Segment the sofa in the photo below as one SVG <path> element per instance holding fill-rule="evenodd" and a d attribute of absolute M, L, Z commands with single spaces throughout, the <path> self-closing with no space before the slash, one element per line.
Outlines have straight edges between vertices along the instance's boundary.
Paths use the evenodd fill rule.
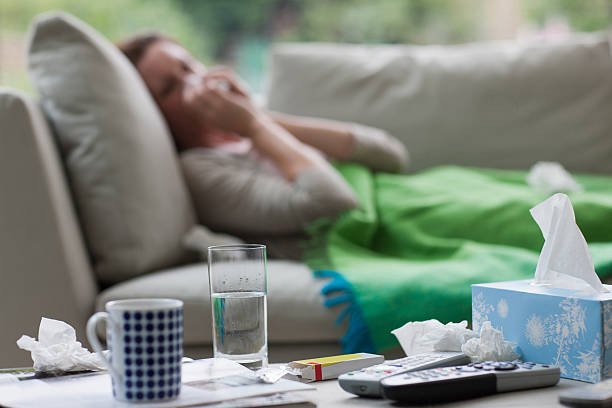
<path fill-rule="evenodd" d="M 183 238 L 197 223 L 165 125 L 136 73 L 111 45 L 90 27 L 63 12 L 39 16 L 32 25 L 28 57 L 30 74 L 40 95 L 35 97 L 10 88 L 0 88 L 0 267 L 3 328 L 0 335 L 0 366 L 29 365 L 29 355 L 16 347 L 15 340 L 22 334 L 35 335 L 42 316 L 63 320 L 75 326 L 79 340 L 86 344 L 84 327 L 89 316 L 110 300 L 135 297 L 174 297 L 185 301 L 185 354 L 196 358 L 212 354 L 211 319 L 206 263 L 184 248 Z M 443 164 L 526 169 L 538 161 L 559 161 L 571 172 L 612 174 L 612 114 L 612 63 L 609 37 L 600 34 L 577 35 L 562 42 L 487 43 L 450 46 L 369 46 L 330 44 L 279 44 L 270 51 L 268 87 L 265 98 L 268 109 L 359 122 L 385 129 L 404 141 L 411 155 L 411 172 Z M 282 361 L 339 353 L 346 323 L 334 324 L 342 306 L 325 307 L 321 289 L 326 281 L 314 278 L 309 268 L 300 262 L 271 258 L 268 263 L 268 320 L 270 361 Z M 227 237 L 203 226 L 206 244 L 222 243 Z M 109 152 L 116 152 L 113 160 L 99 159 Z M 399 355 L 398 349 L 389 351 L 388 356 Z M 115 118 L 127 115 L 123 123 Z"/>

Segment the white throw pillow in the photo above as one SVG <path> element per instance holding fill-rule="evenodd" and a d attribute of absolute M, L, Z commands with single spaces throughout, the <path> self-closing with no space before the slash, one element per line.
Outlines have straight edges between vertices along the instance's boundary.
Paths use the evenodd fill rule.
<path fill-rule="evenodd" d="M 284 112 L 360 122 L 387 130 L 404 142 L 411 156 L 411 171 L 437 165 L 451 164 L 488 167 L 526 169 L 538 161 L 559 161 L 570 171 L 612 173 L 612 62 L 609 39 L 604 35 L 577 35 L 561 42 L 504 42 L 447 46 L 372 46 L 321 44 L 285 44 L 275 47 L 271 56 L 271 74 L 267 98 L 269 108 Z"/>
<path fill-rule="evenodd" d="M 195 223 L 195 215 L 179 167 L 168 129 L 157 107 L 136 70 L 115 46 L 82 21 L 64 13 L 48 13 L 36 18 L 31 29 L 28 60 L 31 77 L 41 96 L 42 106 L 56 132 L 96 273 L 101 281 L 109 283 L 120 281 L 144 273 L 186 262 L 189 257 L 181 242 L 182 237 Z"/>

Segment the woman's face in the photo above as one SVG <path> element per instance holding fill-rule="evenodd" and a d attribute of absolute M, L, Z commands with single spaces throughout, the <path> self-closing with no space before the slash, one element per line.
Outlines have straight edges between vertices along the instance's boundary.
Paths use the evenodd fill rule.
<path fill-rule="evenodd" d="M 206 74 L 206 68 L 186 50 L 178 44 L 168 41 L 162 40 L 152 44 L 148 48 L 136 67 L 161 110 L 180 149 L 196 146 L 206 145 L 204 140 L 207 130 L 198 118 L 190 114 L 191 110 L 184 109 L 183 102 L 183 88 L 186 84 L 188 76 L 195 75 L 202 77 Z"/>

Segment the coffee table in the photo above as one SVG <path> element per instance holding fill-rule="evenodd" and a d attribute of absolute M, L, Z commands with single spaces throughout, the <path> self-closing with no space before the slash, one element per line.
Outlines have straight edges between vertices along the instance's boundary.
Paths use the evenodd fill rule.
<path fill-rule="evenodd" d="M 516 407 L 532 407 L 542 408 L 563 406 L 558 401 L 558 396 L 560 392 L 572 387 L 585 385 L 586 383 L 572 380 L 562 379 L 556 386 L 522 391 L 503 393 L 490 396 L 450 403 L 435 406 L 454 407 L 485 407 L 490 408 L 501 407 L 505 408 Z M 392 407 L 399 406 L 388 400 L 361 398 L 344 391 L 338 384 L 337 380 L 329 380 L 311 383 L 318 389 L 314 391 L 301 393 L 306 397 L 316 403 L 318 407 L 324 408 L 357 407 Z"/>

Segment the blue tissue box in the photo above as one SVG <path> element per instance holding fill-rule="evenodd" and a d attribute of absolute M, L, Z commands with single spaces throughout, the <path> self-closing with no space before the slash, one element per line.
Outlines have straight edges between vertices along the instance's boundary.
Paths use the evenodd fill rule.
<path fill-rule="evenodd" d="M 474 330 L 479 331 L 483 322 L 489 320 L 493 327 L 503 332 L 504 338 L 517 344 L 525 360 L 539 363 L 555 365 L 561 368 L 561 377 L 595 383 L 612 376 L 612 293 L 592 295 L 574 290 L 532 285 L 532 280 L 512 281 L 472 285 L 472 323 Z"/>

